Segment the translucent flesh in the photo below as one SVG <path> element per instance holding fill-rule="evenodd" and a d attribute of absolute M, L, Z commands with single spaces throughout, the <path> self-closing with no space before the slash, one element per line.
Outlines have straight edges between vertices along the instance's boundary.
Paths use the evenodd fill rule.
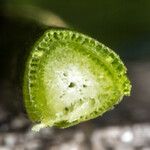
<path fill-rule="evenodd" d="M 32 50 L 27 62 L 24 80 L 24 96 L 27 113 L 32 120 L 37 122 L 40 124 L 34 127 L 35 130 L 48 126 L 57 126 L 63 128 L 68 127 L 86 120 L 94 118 L 101 115 L 115 105 L 118 104 L 124 95 L 130 95 L 131 84 L 126 76 L 126 69 L 119 56 L 107 47 L 95 40 L 85 35 L 74 31 L 58 29 L 56 30 L 53 29 L 46 32 L 35 45 Z"/>

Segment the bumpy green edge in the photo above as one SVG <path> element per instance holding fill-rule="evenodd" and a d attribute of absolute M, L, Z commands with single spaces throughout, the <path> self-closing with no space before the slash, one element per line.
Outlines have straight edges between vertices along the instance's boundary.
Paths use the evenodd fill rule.
<path fill-rule="evenodd" d="M 32 49 L 26 65 L 23 88 L 25 105 L 29 118 L 33 121 L 37 123 L 33 128 L 33 130 L 37 131 L 42 128 L 50 126 L 56 126 L 61 128 L 65 128 L 96 117 L 101 115 L 108 110 L 113 108 L 114 105 L 118 104 L 124 95 L 130 95 L 131 86 L 126 74 L 126 68 L 117 54 L 116 54 L 110 49 L 89 36 L 74 31 L 63 29 L 52 29 L 45 32 L 43 36 L 37 41 Z"/>

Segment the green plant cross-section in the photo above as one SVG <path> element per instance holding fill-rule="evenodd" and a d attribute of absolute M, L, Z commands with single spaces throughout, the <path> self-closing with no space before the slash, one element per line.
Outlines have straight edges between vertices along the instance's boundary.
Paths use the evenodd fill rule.
<path fill-rule="evenodd" d="M 36 131 L 43 127 L 54 126 L 62 128 L 65 128 L 96 117 L 101 115 L 108 110 L 113 108 L 114 105 L 118 104 L 124 95 L 130 95 L 131 86 L 126 74 L 126 68 L 117 54 L 116 54 L 110 49 L 97 41 L 96 40 L 78 32 L 64 29 L 52 29 L 45 32 L 45 33 L 35 44 L 31 51 L 26 64 L 26 68 L 24 76 L 24 97 L 26 109 L 30 119 L 37 123 L 32 129 Z"/>

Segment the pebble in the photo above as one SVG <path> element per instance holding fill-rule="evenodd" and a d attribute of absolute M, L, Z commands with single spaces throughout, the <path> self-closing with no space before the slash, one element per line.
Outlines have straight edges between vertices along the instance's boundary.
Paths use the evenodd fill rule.
<path fill-rule="evenodd" d="M 0 150 L 13 150 L 8 147 L 4 146 L 0 146 Z"/>
<path fill-rule="evenodd" d="M 74 130 L 75 129 L 56 130 L 53 128 L 49 128 L 43 129 L 39 132 L 34 132 L 29 129 L 24 131 L 25 132 L 4 132 L 0 134 L 0 150 L 39 150 L 43 149 L 52 150 L 107 150 L 105 149 L 114 150 L 150 150 L 150 124 L 142 123 L 144 124 L 138 124 L 122 126 L 112 126 L 100 128 L 93 128 L 91 132 L 91 134 L 87 134 L 80 129 L 80 126 Z"/>
<path fill-rule="evenodd" d="M 9 133 L 5 135 L 4 138 L 4 145 L 5 145 L 9 147 L 13 147 L 17 142 L 17 136 L 14 132 L 14 134 Z"/>
<path fill-rule="evenodd" d="M 29 126 L 29 119 L 28 121 L 25 117 L 21 116 L 17 116 L 15 119 L 14 117 L 10 125 L 12 129 L 16 130 L 17 128 L 17 130 L 20 129 L 21 129 L 27 126 L 28 124 Z"/>

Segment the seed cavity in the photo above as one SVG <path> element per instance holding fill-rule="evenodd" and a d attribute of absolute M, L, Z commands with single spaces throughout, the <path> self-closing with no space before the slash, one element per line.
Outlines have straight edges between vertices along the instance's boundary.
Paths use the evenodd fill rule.
<path fill-rule="evenodd" d="M 70 82 L 69 86 L 67 87 L 71 88 L 75 87 L 75 83 L 74 82 Z"/>
<path fill-rule="evenodd" d="M 64 76 L 67 77 L 67 73 L 63 73 Z"/>
<path fill-rule="evenodd" d="M 65 111 L 69 111 L 69 108 L 67 107 L 65 107 Z"/>
<path fill-rule="evenodd" d="M 84 84 L 83 83 L 83 87 L 86 88 L 88 86 Z"/>

